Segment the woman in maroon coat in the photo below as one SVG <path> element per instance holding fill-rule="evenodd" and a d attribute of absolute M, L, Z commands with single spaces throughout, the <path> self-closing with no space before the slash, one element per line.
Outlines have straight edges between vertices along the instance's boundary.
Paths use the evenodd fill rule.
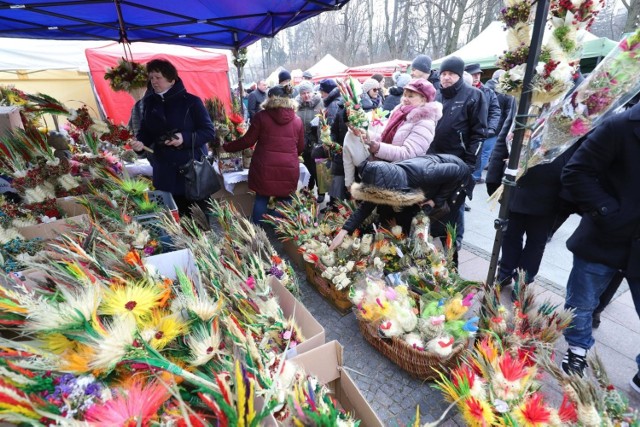
<path fill-rule="evenodd" d="M 263 105 L 263 110 L 257 113 L 253 118 L 246 134 L 238 140 L 223 145 L 224 150 L 230 152 L 240 151 L 256 144 L 249 171 L 248 187 L 256 193 L 252 216 L 252 221 L 257 224 L 261 221 L 267 210 L 267 205 L 270 197 L 275 197 L 281 200 L 286 200 L 296 191 L 299 177 L 299 161 L 298 156 L 302 153 L 304 146 L 304 126 L 302 121 L 296 114 L 297 104 L 294 99 L 289 98 L 290 90 L 288 86 L 275 86 L 269 90 L 267 99 Z"/>

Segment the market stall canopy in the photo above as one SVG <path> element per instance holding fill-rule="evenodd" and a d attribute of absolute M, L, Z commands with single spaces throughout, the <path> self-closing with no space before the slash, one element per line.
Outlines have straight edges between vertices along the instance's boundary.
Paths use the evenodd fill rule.
<path fill-rule="evenodd" d="M 503 23 L 498 21 L 494 21 L 474 39 L 453 53 L 432 62 L 432 69 L 438 69 L 443 60 L 451 56 L 456 56 L 462 58 L 467 64 L 472 63 L 479 63 L 482 69 L 496 69 L 496 63 L 499 57 L 508 49 L 507 44 L 506 33 L 503 28 Z M 613 48 L 617 43 L 607 38 L 600 38 L 589 32 L 585 32 L 584 35 L 581 55 L 581 59 L 600 58 L 604 57 Z"/>
<path fill-rule="evenodd" d="M 228 58 L 226 54 L 206 49 L 148 43 L 132 43 L 130 48 L 134 61 L 144 64 L 153 59 L 167 59 L 177 68 L 179 77 L 183 80 L 187 91 L 204 99 L 216 96 L 230 109 L 231 101 L 228 76 Z M 115 42 L 103 47 L 86 49 L 86 55 L 95 91 L 106 115 L 117 124 L 128 122 L 134 100 L 127 92 L 114 92 L 104 78 L 107 69 L 117 65 L 118 60 L 122 58 L 124 53 L 122 45 Z"/>
<path fill-rule="evenodd" d="M 362 82 L 375 74 L 381 74 L 386 77 L 391 77 L 396 71 L 405 72 L 412 62 L 398 59 L 393 60 L 375 63 L 359 66 L 346 68 L 342 73 L 332 73 L 325 75 L 314 76 L 314 81 L 318 81 L 327 78 L 344 78 L 350 76 Z"/>
<path fill-rule="evenodd" d="M 139 42 L 154 42 L 203 47 L 237 48 L 247 46 L 264 37 L 272 37 L 283 29 L 293 26 L 322 12 L 339 9 L 350 0 L 262 0 L 240 1 L 218 0 L 214 1 L 188 0 L 177 1 L 169 0 L 63 0 L 59 1 L 21 0 L 12 0 L 0 2 L 0 35 L 7 37 L 17 37 L 37 39 L 97 40 Z"/>
<path fill-rule="evenodd" d="M 343 72 L 348 67 L 330 54 L 327 54 L 315 64 L 306 70 L 314 76 L 319 75 L 327 75 L 339 73 Z"/>

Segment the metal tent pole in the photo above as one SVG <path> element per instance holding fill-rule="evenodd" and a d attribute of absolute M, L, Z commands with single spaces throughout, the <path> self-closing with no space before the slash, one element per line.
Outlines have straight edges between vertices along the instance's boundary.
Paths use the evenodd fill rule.
<path fill-rule="evenodd" d="M 507 167 L 502 181 L 504 188 L 500 207 L 499 216 L 494 222 L 496 233 L 492 250 L 490 264 L 486 282 L 488 286 L 493 286 L 498 262 L 503 235 L 508 226 L 509 203 L 512 190 L 515 185 L 516 177 L 522 145 L 530 121 L 535 118 L 529 115 L 532 94 L 530 88 L 535 69 L 538 61 L 549 8 L 549 0 L 538 0 L 537 3 L 531 42 L 529 50 L 518 108 L 515 118 L 516 124 Z"/>

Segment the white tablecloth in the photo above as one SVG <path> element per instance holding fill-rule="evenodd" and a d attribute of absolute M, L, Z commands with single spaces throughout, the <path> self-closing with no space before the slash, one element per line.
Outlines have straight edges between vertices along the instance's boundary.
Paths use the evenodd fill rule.
<path fill-rule="evenodd" d="M 237 183 L 242 182 L 248 181 L 248 177 L 249 169 L 243 169 L 242 171 L 234 172 L 229 172 L 222 174 L 223 179 L 224 183 L 224 188 L 230 193 L 234 194 L 234 188 Z M 299 165 L 300 173 L 298 184 L 299 188 L 307 185 L 310 178 L 310 174 L 308 170 L 304 164 L 300 163 Z M 214 167 L 219 174 L 219 168 L 217 162 L 215 162 Z M 277 174 L 277 170 L 273 172 Z"/>
<path fill-rule="evenodd" d="M 146 159 L 138 159 L 133 163 L 125 163 L 124 166 L 125 169 L 131 177 L 138 175 L 142 175 L 151 177 L 153 174 L 153 169 L 148 160 Z"/>

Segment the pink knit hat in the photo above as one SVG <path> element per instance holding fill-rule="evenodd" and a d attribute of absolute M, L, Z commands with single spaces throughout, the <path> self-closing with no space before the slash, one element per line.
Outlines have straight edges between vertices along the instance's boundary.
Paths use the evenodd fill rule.
<path fill-rule="evenodd" d="M 414 79 L 404 86 L 404 90 L 409 90 L 420 94 L 424 96 L 427 100 L 427 102 L 431 102 L 435 100 L 436 90 L 432 84 L 428 80 L 421 78 L 417 78 L 419 79 Z"/>

